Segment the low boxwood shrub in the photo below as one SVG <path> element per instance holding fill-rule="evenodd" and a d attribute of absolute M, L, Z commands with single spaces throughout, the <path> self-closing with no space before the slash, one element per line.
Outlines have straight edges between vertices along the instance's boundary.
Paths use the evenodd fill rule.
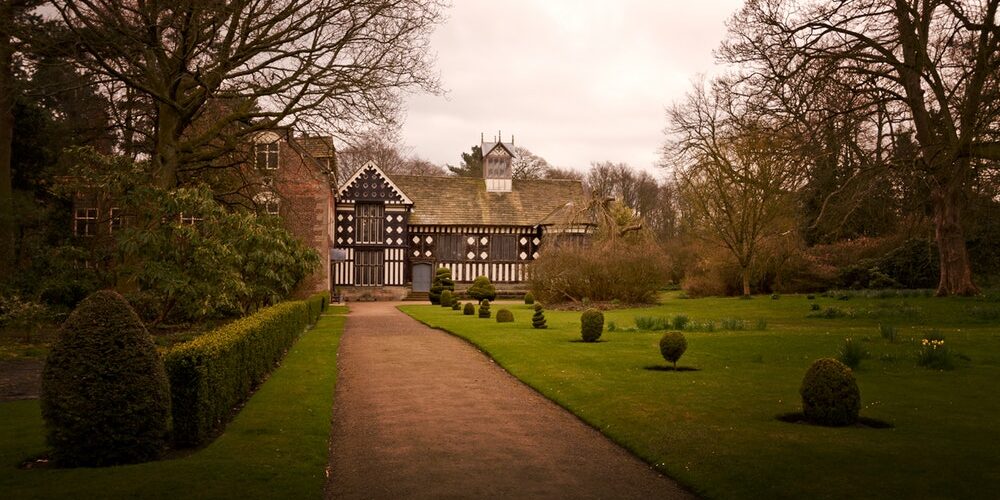
<path fill-rule="evenodd" d="M 527 292 L 524 297 L 524 302 L 526 305 L 530 305 L 534 304 L 535 301 L 534 296 L 531 292 Z"/>
<path fill-rule="evenodd" d="M 678 331 L 669 331 L 662 336 L 659 342 L 659 346 L 661 354 L 666 361 L 673 363 L 674 368 L 676 371 L 677 362 L 687 349 L 687 344 L 686 339 L 682 333 Z"/>
<path fill-rule="evenodd" d="M 496 320 L 498 323 L 513 322 L 514 318 L 513 314 L 510 310 L 506 309 L 499 309 L 496 315 Z"/>
<path fill-rule="evenodd" d="M 583 341 L 588 342 L 594 342 L 598 340 L 603 333 L 604 323 L 604 317 L 602 312 L 596 309 L 588 309 L 581 314 L 581 336 Z"/>
<path fill-rule="evenodd" d="M 461 303 L 457 300 L 453 300 L 452 303 L 451 309 L 454 310 L 460 310 L 461 308 Z"/>
<path fill-rule="evenodd" d="M 64 323 L 44 367 L 42 378 L 41 407 L 53 460 L 61 466 L 101 466 L 141 462 L 158 458 L 164 449 L 168 435 L 170 414 L 170 390 L 164 366 L 151 336 L 136 313 L 121 295 L 106 290 L 96 292 L 82 301 Z"/>
<path fill-rule="evenodd" d="M 474 315 L 476 311 L 475 310 L 475 306 L 471 303 L 465 303 L 463 307 L 463 314 L 466 315 Z"/>
<path fill-rule="evenodd" d="M 261 310 L 253 315 L 242 318 L 190 341 L 173 347 L 166 355 L 166 366 L 171 388 L 174 432 L 173 439 L 178 448 L 196 446 L 207 441 L 230 417 L 235 406 L 247 398 L 272 370 L 288 349 L 314 318 L 309 304 L 318 299 L 311 298 L 305 301 L 284 302 Z"/>
<path fill-rule="evenodd" d="M 440 305 L 443 307 L 451 307 L 452 303 L 455 299 L 453 294 L 451 290 L 446 289 L 441 291 L 440 298 Z"/>
<path fill-rule="evenodd" d="M 853 373 L 850 368 L 839 361 L 831 358 L 824 358 L 815 361 L 808 370 L 803 380 L 800 390 L 803 412 L 806 419 L 818 424 L 832 426 L 844 426 L 856 423 L 861 404 L 860 392 Z"/>
<path fill-rule="evenodd" d="M 478 313 L 478 318 L 490 318 L 491 316 L 490 305 L 490 301 L 487 299 L 483 299 L 480 305 Z"/>
<path fill-rule="evenodd" d="M 326 311 L 329 305 L 330 300 L 330 296 L 329 292 L 323 292 L 312 295 L 306 300 L 306 305 L 308 309 L 309 319 L 309 323 L 313 324 L 318 320 L 322 313 Z"/>
<path fill-rule="evenodd" d="M 430 302 L 435 305 L 440 304 L 441 295 L 445 289 L 454 292 L 454 281 L 452 280 L 450 268 L 441 267 L 436 270 L 428 295 Z"/>
<path fill-rule="evenodd" d="M 534 304 L 534 313 L 532 317 L 532 324 L 533 328 L 538 329 L 543 329 L 547 328 L 547 323 L 544 315 L 543 308 L 542 304 Z"/>

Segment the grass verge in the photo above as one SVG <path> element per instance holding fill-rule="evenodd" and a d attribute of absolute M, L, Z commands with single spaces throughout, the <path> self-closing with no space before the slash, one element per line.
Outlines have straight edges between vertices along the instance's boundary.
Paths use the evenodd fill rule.
<path fill-rule="evenodd" d="M 991 498 L 1000 487 L 1000 462 L 993 443 L 1000 442 L 1000 430 L 993 423 L 1000 406 L 994 387 L 1000 379 L 1000 326 L 968 316 L 969 307 L 984 306 L 973 299 L 908 298 L 905 305 L 893 300 L 861 297 L 845 301 L 821 297 L 814 301 L 825 307 L 840 306 L 867 313 L 833 319 L 808 318 L 811 302 L 802 296 L 784 296 L 779 300 L 698 299 L 682 300 L 671 294 L 659 307 L 606 312 L 606 319 L 622 327 L 633 325 L 635 316 L 689 316 L 694 323 L 739 318 L 749 321 L 767 320 L 767 330 L 687 332 L 688 349 L 678 366 L 697 370 L 666 371 L 657 346 L 662 332 L 627 331 L 604 333 L 599 344 L 575 342 L 580 336 L 579 312 L 545 311 L 549 330 L 532 330 L 530 306 L 503 304 L 514 312 L 516 322 L 501 324 L 430 306 L 401 306 L 402 311 L 431 326 L 443 329 L 474 343 L 514 375 L 659 469 L 704 496 L 714 498 Z M 892 423 L 894 428 L 829 428 L 782 422 L 775 417 L 801 410 L 798 387 L 809 364 L 819 357 L 834 357 L 847 336 L 862 342 L 870 356 L 856 371 L 862 394 L 862 416 Z M 934 371 L 916 365 L 921 336 L 933 328 L 942 331 L 952 349 L 964 356 L 954 371 Z M 882 338 L 878 326 L 890 319 L 899 331 L 895 343 Z M 895 314 L 904 305 L 907 314 Z"/>
<path fill-rule="evenodd" d="M 205 448 L 182 458 L 142 464 L 107 468 L 53 469 L 22 470 L 16 467 L 27 458 L 45 453 L 44 432 L 38 401 L 20 401 L 0 403 L 0 490 L 5 498 L 238 498 L 242 499 L 299 498 L 320 498 L 324 487 L 333 393 L 337 373 L 336 355 L 345 319 L 345 308 L 334 307 L 293 345 L 282 364 L 258 390 L 221 436 Z"/>

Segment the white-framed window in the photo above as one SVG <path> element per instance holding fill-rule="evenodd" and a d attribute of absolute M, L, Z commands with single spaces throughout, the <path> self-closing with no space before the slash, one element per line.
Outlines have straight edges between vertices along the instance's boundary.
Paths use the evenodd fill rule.
<path fill-rule="evenodd" d="M 384 213 L 382 204 L 378 203 L 358 203 L 356 211 L 356 225 L 355 238 L 357 243 L 362 244 L 381 244 L 384 238 L 383 219 Z"/>
<path fill-rule="evenodd" d="M 186 224 L 193 225 L 198 222 L 200 222 L 204 219 L 202 217 L 198 217 L 194 215 L 186 214 L 182 212 L 179 216 L 180 224 Z"/>
<path fill-rule="evenodd" d="M 109 211 L 109 234 L 113 234 L 122 228 L 124 223 L 124 218 L 122 214 L 122 210 L 117 207 L 112 207 Z"/>
<path fill-rule="evenodd" d="M 75 236 L 92 236 L 96 235 L 99 213 L 98 208 L 75 208 L 73 232 Z"/>
<path fill-rule="evenodd" d="M 269 170 L 274 170 L 278 168 L 279 150 L 279 143 L 276 141 L 265 143 L 255 143 L 253 146 L 253 152 L 254 164 L 258 169 Z"/>

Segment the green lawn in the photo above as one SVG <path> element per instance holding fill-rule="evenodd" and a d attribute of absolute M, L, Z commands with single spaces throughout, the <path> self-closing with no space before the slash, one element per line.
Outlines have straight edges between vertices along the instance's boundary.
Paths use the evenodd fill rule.
<path fill-rule="evenodd" d="M 328 315 L 321 318 L 315 328 L 305 333 L 291 349 L 282 364 L 248 402 L 241 412 L 227 427 L 225 433 L 207 447 L 182 458 L 144 464 L 98 469 L 54 469 L 20 470 L 16 468 L 24 459 L 45 452 L 43 425 L 37 400 L 0 403 L 0 495 L 4 498 L 262 498 L 321 498 L 325 479 L 333 390 L 336 379 L 336 354 L 344 322 L 343 315 Z M 345 308 L 331 308 L 331 312 L 345 313 Z"/>
<path fill-rule="evenodd" d="M 810 302 L 805 296 L 756 297 L 752 300 L 722 298 L 685 300 L 669 293 L 658 307 L 607 312 L 606 322 L 614 321 L 618 329 L 633 326 L 634 317 L 687 315 L 694 322 L 739 318 L 752 327 L 760 318 L 767 321 L 766 331 L 687 332 L 688 350 L 678 365 L 699 370 L 675 372 L 647 370 L 653 366 L 666 366 L 657 349 L 660 332 L 606 332 L 598 344 L 579 343 L 579 313 L 546 311 L 549 330 L 532 330 L 530 305 L 496 303 L 492 309 L 512 308 L 516 322 L 501 324 L 435 306 L 405 306 L 400 309 L 429 325 L 445 329 L 477 345 L 510 372 L 670 476 L 703 495 L 716 498 L 989 498 L 1000 489 L 1000 429 L 996 424 L 1000 408 L 996 385 L 1000 380 L 1000 303 L 963 299 L 907 298 L 838 300 L 820 297 L 813 302 L 854 314 L 854 318 L 825 319 L 809 318 Z M 799 384 L 812 359 L 835 356 L 845 337 L 860 339 L 872 355 L 856 371 L 862 394 L 862 415 L 894 423 L 893 429 L 829 428 L 780 422 L 774 416 L 800 410 Z M 968 357 L 954 371 L 932 371 L 915 365 L 920 335 L 934 327 L 943 332 L 951 349 Z M 878 323 L 898 325 L 901 339 L 893 345 L 879 337 Z"/>

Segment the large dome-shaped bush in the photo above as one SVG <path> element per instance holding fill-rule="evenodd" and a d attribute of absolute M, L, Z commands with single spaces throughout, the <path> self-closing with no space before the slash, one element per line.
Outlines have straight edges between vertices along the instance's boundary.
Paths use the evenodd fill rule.
<path fill-rule="evenodd" d="M 47 440 L 52 449 L 52 457 L 58 464 L 66 466 L 99 466 L 139 462 L 157 458 L 163 451 L 169 430 L 170 398 L 168 381 L 163 364 L 152 338 L 135 312 L 123 297 L 113 291 L 98 291 L 82 301 L 65 322 L 46 362 L 43 373 L 41 403 L 47 430 Z"/>
<path fill-rule="evenodd" d="M 851 369 L 839 361 L 831 358 L 825 358 L 814 361 L 804 377 L 800 391 L 805 418 L 820 425 L 839 426 L 851 425 L 857 422 L 861 403 L 860 392 Z"/>

